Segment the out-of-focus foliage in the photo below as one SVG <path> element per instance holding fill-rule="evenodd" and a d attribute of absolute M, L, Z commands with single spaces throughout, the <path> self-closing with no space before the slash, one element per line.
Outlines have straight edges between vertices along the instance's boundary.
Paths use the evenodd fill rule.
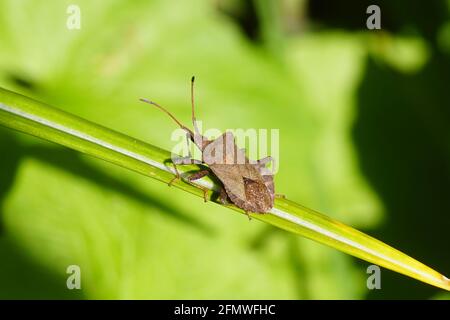
<path fill-rule="evenodd" d="M 67 8 L 71 1 L 1 1 L 0 5 L 0 85 L 25 93 L 96 122 L 170 150 L 170 134 L 174 126 L 163 114 L 136 101 L 144 95 L 167 106 L 186 123 L 189 119 L 189 77 L 197 75 L 198 116 L 208 128 L 280 128 L 280 170 L 276 178 L 277 189 L 297 201 L 357 227 L 380 230 L 381 238 L 418 258 L 430 258 L 439 270 L 450 269 L 445 237 L 450 221 L 445 215 L 450 206 L 444 192 L 449 187 L 448 118 L 448 55 L 445 25 L 433 41 L 429 39 L 435 30 L 427 25 L 425 33 L 360 32 L 333 28 L 334 24 L 320 28 L 321 16 L 312 16 L 309 30 L 305 23 L 284 23 L 307 17 L 305 2 L 296 2 L 300 15 L 292 17 L 272 2 L 254 1 L 249 9 L 236 2 L 228 6 L 221 1 L 77 1 L 81 11 L 81 30 L 66 29 Z M 367 296 L 365 267 L 339 252 L 275 230 L 200 201 L 135 174 L 43 142 L 1 129 L 0 218 L 0 297 L 121 298 L 359 298 Z M 250 38 L 226 11 L 254 10 L 262 31 Z M 390 273 L 383 272 L 383 281 L 403 281 L 410 292 L 383 291 L 374 295 L 429 296 L 431 288 L 423 290 L 420 283 L 390 279 Z M 65 290 L 66 266 L 73 264 L 82 267 L 82 292 Z M 385 214 L 384 229 L 378 229 Z"/>

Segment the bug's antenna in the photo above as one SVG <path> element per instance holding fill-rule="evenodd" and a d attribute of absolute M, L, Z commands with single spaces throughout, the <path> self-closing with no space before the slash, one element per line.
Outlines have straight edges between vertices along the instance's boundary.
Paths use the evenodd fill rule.
<path fill-rule="evenodd" d="M 141 101 L 155 106 L 161 110 L 165 113 L 171 118 L 183 129 L 187 131 L 193 136 L 193 134 L 191 130 L 186 127 L 179 121 L 166 109 L 160 105 L 155 102 L 149 100 L 144 98 L 142 98 L 138 99 Z"/>
<path fill-rule="evenodd" d="M 195 76 L 192 76 L 191 81 L 191 105 L 192 119 L 194 130 L 196 134 L 200 135 L 199 129 L 198 128 L 196 122 L 194 107 L 195 106 L 194 101 L 194 88 Z"/>

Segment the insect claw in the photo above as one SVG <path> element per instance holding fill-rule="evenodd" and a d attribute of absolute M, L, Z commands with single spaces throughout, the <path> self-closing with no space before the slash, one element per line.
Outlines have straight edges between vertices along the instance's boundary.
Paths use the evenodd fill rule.
<path fill-rule="evenodd" d="M 275 194 L 275 198 L 284 199 L 286 199 L 286 196 L 283 194 Z"/>
<path fill-rule="evenodd" d="M 172 184 L 176 181 L 180 180 L 181 178 L 181 176 L 177 168 L 176 164 L 172 161 L 173 166 L 175 173 L 175 177 L 170 180 L 168 184 L 169 187 L 173 185 Z"/>
<path fill-rule="evenodd" d="M 227 198 L 228 198 L 226 191 L 224 188 L 221 188 L 219 196 L 219 201 L 224 205 L 228 204 Z"/>
<path fill-rule="evenodd" d="M 173 185 L 172 184 L 176 181 L 180 180 L 180 176 L 178 175 L 176 176 L 169 181 L 168 185 L 169 187 Z"/>
<path fill-rule="evenodd" d="M 245 211 L 245 213 L 247 216 L 250 222 L 252 219 L 248 211 Z"/>

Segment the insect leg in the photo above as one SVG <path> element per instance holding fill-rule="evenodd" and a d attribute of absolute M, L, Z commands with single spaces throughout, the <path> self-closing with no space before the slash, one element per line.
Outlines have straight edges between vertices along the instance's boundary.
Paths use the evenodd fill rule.
<path fill-rule="evenodd" d="M 270 156 L 267 156 L 267 157 L 260 159 L 256 161 L 256 165 L 261 175 L 273 175 L 273 171 L 272 173 L 273 168 L 272 166 L 272 170 L 268 168 L 266 168 L 266 165 L 271 162 L 274 163 L 274 159 Z"/>
<path fill-rule="evenodd" d="M 197 180 L 209 174 L 210 172 L 209 170 L 205 169 L 203 170 L 201 170 L 193 174 L 187 178 L 190 182 Z M 209 189 L 200 186 L 196 186 L 198 187 L 203 191 L 204 195 L 204 201 L 207 202 L 207 194 L 209 190 Z"/>
<path fill-rule="evenodd" d="M 225 189 L 222 187 L 220 191 L 219 197 L 219 201 L 223 204 L 225 205 L 229 203 L 228 200 L 228 196 Z"/>
<path fill-rule="evenodd" d="M 171 163 L 172 163 L 175 173 L 175 177 L 171 180 L 169 181 L 168 185 L 170 186 L 176 181 L 180 180 L 181 178 L 181 176 L 177 168 L 177 165 L 181 165 L 198 164 L 202 164 L 202 162 L 198 160 L 194 159 L 192 159 L 188 156 L 189 157 L 179 157 L 172 159 Z"/>
<path fill-rule="evenodd" d="M 174 182 L 179 180 L 181 179 L 181 175 L 179 173 L 176 165 L 174 161 L 172 161 L 173 166 L 175 171 L 175 175 L 176 174 L 174 178 L 173 178 L 169 181 L 168 186 L 171 186 Z"/>
<path fill-rule="evenodd" d="M 191 152 L 189 148 L 190 134 L 189 132 L 186 132 L 186 140 L 188 151 L 188 156 L 184 157 L 177 157 L 172 159 L 172 163 L 174 167 L 176 174 L 176 176 L 169 182 L 169 186 L 171 186 L 173 182 L 174 182 L 181 179 L 181 176 L 178 171 L 176 165 L 200 164 L 202 164 L 202 161 L 194 159 L 192 159 Z"/>
<path fill-rule="evenodd" d="M 185 156 L 187 157 L 178 157 L 173 159 L 173 163 L 177 165 L 186 165 L 195 164 L 199 165 L 203 164 L 203 162 L 199 160 L 195 159 L 193 159 L 189 156 Z"/>
<path fill-rule="evenodd" d="M 275 198 L 284 199 L 286 199 L 286 196 L 283 194 L 275 194 Z"/>
<path fill-rule="evenodd" d="M 245 213 L 247 216 L 249 220 L 250 222 L 252 218 L 251 217 L 248 211 L 245 211 Z"/>
<path fill-rule="evenodd" d="M 260 167 L 264 167 L 265 166 L 270 162 L 274 160 L 271 156 L 267 156 L 267 157 L 257 160 L 257 163 Z"/>
<path fill-rule="evenodd" d="M 190 182 L 191 181 L 197 180 L 209 174 L 210 172 L 209 170 L 205 169 L 203 170 L 201 170 L 195 173 L 194 173 L 187 178 Z"/>

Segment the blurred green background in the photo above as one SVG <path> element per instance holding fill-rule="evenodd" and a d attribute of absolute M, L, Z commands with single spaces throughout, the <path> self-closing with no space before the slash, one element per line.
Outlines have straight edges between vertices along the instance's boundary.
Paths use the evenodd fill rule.
<path fill-rule="evenodd" d="M 189 78 L 196 74 L 197 117 L 211 128 L 280 128 L 280 170 L 276 178 L 277 190 L 292 199 L 366 232 L 448 275 L 450 271 L 449 235 L 450 225 L 450 18 L 450 1 L 391 1 L 273 0 L 233 1 L 217 0 L 149 1 L 102 0 L 96 1 L 0 0 L 0 86 L 20 92 L 90 120 L 164 148 L 171 149 L 170 134 L 175 126 L 165 115 L 138 102 L 138 97 L 148 97 L 168 107 L 186 123 L 189 119 Z M 46 142 L 0 127 L 0 298 L 175 299 L 280 299 L 449 298 L 442 291 L 383 269 L 381 290 L 366 289 L 367 264 L 342 253 L 244 217 L 153 180 Z M 382 31 L 366 30 L 366 6 L 376 3 L 381 7 Z M 81 266 L 82 290 L 66 289 L 66 266 L 74 264 Z M 68 5 L 77 4 L 81 11 L 81 30 L 69 30 L 66 26 Z"/>

